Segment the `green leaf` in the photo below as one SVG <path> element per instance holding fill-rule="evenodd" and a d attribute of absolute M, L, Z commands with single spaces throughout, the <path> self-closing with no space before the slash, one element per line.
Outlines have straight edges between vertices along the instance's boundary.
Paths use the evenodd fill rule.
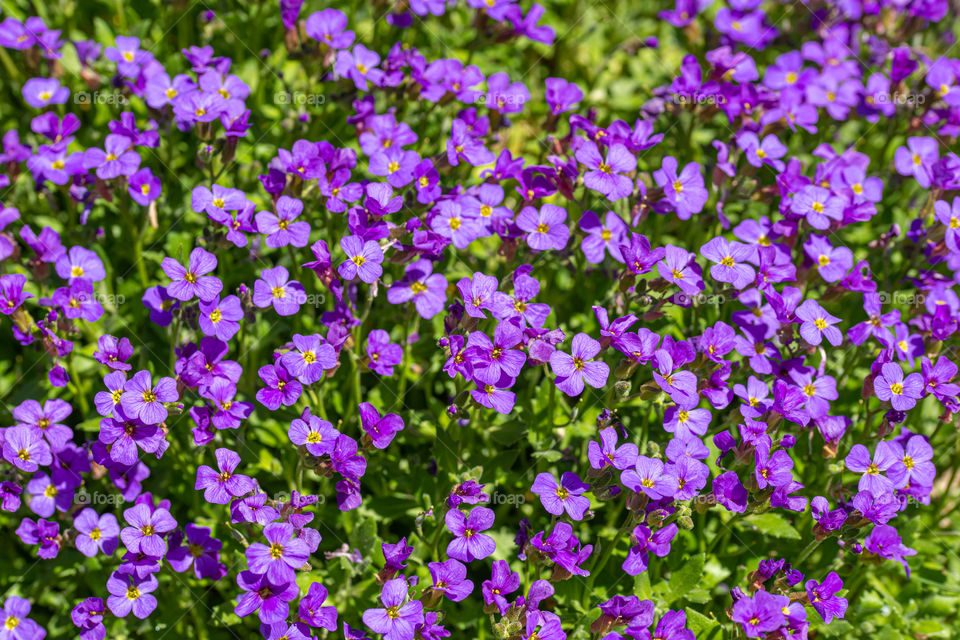
<path fill-rule="evenodd" d="M 801 534 L 782 516 L 776 513 L 765 513 L 749 515 L 736 524 L 737 526 L 758 532 L 765 535 L 777 538 L 798 540 L 802 538 Z"/>
<path fill-rule="evenodd" d="M 686 627 L 696 635 L 698 639 L 706 638 L 706 635 L 701 636 L 701 634 L 706 634 L 721 626 L 717 620 L 708 617 L 691 608 L 685 608 L 686 620 Z"/>
<path fill-rule="evenodd" d="M 671 602 L 683 597 L 687 597 L 696 589 L 700 586 L 701 580 L 704 572 L 705 554 L 698 554 L 689 558 L 683 566 L 672 572 L 668 582 L 669 596 Z"/>

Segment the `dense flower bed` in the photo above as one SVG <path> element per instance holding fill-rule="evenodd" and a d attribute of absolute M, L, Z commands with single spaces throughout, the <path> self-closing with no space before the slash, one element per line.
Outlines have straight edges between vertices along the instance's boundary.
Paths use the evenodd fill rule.
<path fill-rule="evenodd" d="M 85 6 L 10 14 L 0 24 L 4 91 L 0 244 L 2 511 L 0 639 L 139 637 L 284 638 L 688 640 L 694 638 L 949 637 L 956 624 L 958 545 L 940 533 L 953 527 L 958 460 L 956 431 L 960 250 L 960 75 L 946 0 L 809 3 L 677 1 L 675 6 L 510 0 L 412 0 L 320 6 L 287 0 L 274 4 L 109 7 L 111 24 Z M 592 35 L 606 19 L 629 36 Z"/>

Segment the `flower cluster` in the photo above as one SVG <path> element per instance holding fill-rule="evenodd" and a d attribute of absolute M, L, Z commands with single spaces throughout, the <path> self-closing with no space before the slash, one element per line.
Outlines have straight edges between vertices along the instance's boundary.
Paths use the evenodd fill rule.
<path fill-rule="evenodd" d="M 342 633 L 347 639 L 436 640 L 456 634 L 512 640 L 690 640 L 721 626 L 750 638 L 808 638 L 872 614 L 864 572 L 880 566 L 889 580 L 909 579 L 917 513 L 942 514 L 959 464 L 937 454 L 954 450 L 953 414 L 960 410 L 956 343 L 960 318 L 960 164 L 960 62 L 924 40 L 926 29 L 949 23 L 946 0 L 817 3 L 799 18 L 779 2 L 678 0 L 649 23 L 693 39 L 692 52 L 627 110 L 604 104 L 595 81 L 558 77 L 552 7 L 514 0 L 408 0 L 366 20 L 332 6 L 307 14 L 299 0 L 281 0 L 275 22 L 284 48 L 245 60 L 223 56 L 221 17 L 204 12 L 202 41 L 163 58 L 144 29 L 97 40 L 69 40 L 39 17 L 0 22 L 0 52 L 26 119 L 3 132 L 0 164 L 0 306 L 4 367 L 17 379 L 0 441 L 0 520 L 12 545 L 70 577 L 71 621 L 83 640 L 136 633 L 138 620 L 168 616 L 164 599 L 198 583 L 217 614 L 203 624 L 256 628 L 268 640 Z M 480 39 L 518 51 L 541 51 L 533 77 L 410 39 L 432 23 L 470 25 Z M 2 603 L 0 639 L 37 640 L 68 622 L 42 623 L 38 608 L 51 606 L 27 579 Z M 300 108 L 301 88 L 324 93 L 320 117 Z M 622 45 L 636 55 L 660 46 L 649 38 Z M 280 104 L 260 104 L 274 79 L 282 88 Z M 115 96 L 114 104 L 90 104 L 88 89 Z"/>

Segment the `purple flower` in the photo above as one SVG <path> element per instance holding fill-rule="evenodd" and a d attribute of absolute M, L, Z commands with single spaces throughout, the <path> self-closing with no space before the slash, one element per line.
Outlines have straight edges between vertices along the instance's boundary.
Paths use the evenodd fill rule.
<path fill-rule="evenodd" d="M 73 525 L 77 533 L 74 544 L 81 553 L 88 557 L 94 557 L 98 551 L 110 556 L 118 548 L 120 529 L 115 516 L 109 513 L 98 515 L 94 509 L 88 507 L 84 509 L 74 518 Z"/>
<path fill-rule="evenodd" d="M 682 248 L 671 245 L 666 245 L 663 259 L 657 263 L 657 270 L 660 276 L 676 285 L 688 296 L 698 295 L 704 287 L 699 268 L 696 264 L 694 254 Z"/>
<path fill-rule="evenodd" d="M 390 342 L 389 334 L 381 329 L 374 329 L 369 333 L 366 348 L 370 369 L 379 375 L 390 376 L 394 374 L 394 367 L 402 362 L 403 350 L 399 345 Z"/>
<path fill-rule="evenodd" d="M 150 308 L 150 320 L 161 327 L 169 326 L 173 320 L 173 315 L 172 311 L 179 308 L 180 302 L 171 297 L 166 291 L 166 287 L 160 286 L 155 286 L 147 289 L 142 297 L 142 301 L 145 307 Z"/>
<path fill-rule="evenodd" d="M 804 245 L 804 250 L 807 256 L 816 263 L 816 269 L 822 279 L 827 282 L 836 282 L 842 279 L 853 266 L 853 253 L 848 247 L 833 247 L 826 238 L 812 233 L 810 238 Z"/>
<path fill-rule="evenodd" d="M 728 510 L 738 513 L 745 513 L 748 500 L 748 493 L 741 483 L 735 471 L 728 471 L 714 478 L 713 483 L 713 494 L 718 503 Z"/>
<path fill-rule="evenodd" d="M 57 511 L 64 512 L 68 510 L 72 503 L 73 497 L 73 492 L 67 484 L 65 479 L 61 478 L 55 484 L 46 473 L 37 473 L 28 482 L 26 488 L 29 499 L 28 505 L 33 512 L 42 517 L 50 517 Z"/>
<path fill-rule="evenodd" d="M 515 322 L 500 322 L 495 329 L 493 341 L 481 331 L 474 331 L 469 335 L 465 356 L 471 363 L 476 380 L 486 384 L 497 385 L 505 375 L 512 379 L 518 377 L 526 360 L 526 354 L 515 348 L 523 343 L 523 334 Z M 500 384 L 502 388 L 510 384 Z"/>
<path fill-rule="evenodd" d="M 602 262 L 606 251 L 618 262 L 625 262 L 621 249 L 625 244 L 629 228 L 614 211 L 607 211 L 602 224 L 596 213 L 592 211 L 586 211 L 581 218 L 579 226 L 586 234 L 581 244 L 581 248 L 588 262 L 595 264 Z"/>
<path fill-rule="evenodd" d="M 331 423 L 311 414 L 310 409 L 306 408 L 300 418 L 293 419 L 287 435 L 294 444 L 305 447 L 310 454 L 318 457 L 333 453 L 339 433 Z"/>
<path fill-rule="evenodd" d="M 556 115 L 572 109 L 583 99 L 583 92 L 577 85 L 562 78 L 547 78 L 545 82 L 546 88 L 545 98 L 553 114 Z"/>
<path fill-rule="evenodd" d="M 481 532 L 491 528 L 494 523 L 494 512 L 490 509 L 478 506 L 473 508 L 468 516 L 461 511 L 454 508 L 445 514 L 445 522 L 448 529 L 456 537 L 448 543 L 447 552 L 449 557 L 468 563 L 476 559 L 482 559 L 494 553 L 496 546 L 493 538 Z"/>
<path fill-rule="evenodd" d="M 130 176 L 128 187 L 128 193 L 136 202 L 142 206 L 147 206 L 161 195 L 162 185 L 160 179 L 155 176 L 149 168 L 142 168 Z"/>
<path fill-rule="evenodd" d="M 667 472 L 661 460 L 642 455 L 638 455 L 633 469 L 628 469 L 621 473 L 621 482 L 628 488 L 638 493 L 643 493 L 653 500 L 659 500 L 663 498 L 672 498 L 678 489 L 678 482 L 676 477 Z"/>
<path fill-rule="evenodd" d="M 494 560 L 492 567 L 491 579 L 483 582 L 481 587 L 485 605 L 495 604 L 501 615 L 505 614 L 510 605 L 506 596 L 519 588 L 520 578 L 519 574 L 511 570 L 508 563 L 504 560 Z"/>
<path fill-rule="evenodd" d="M 328 590 L 319 582 L 312 582 L 307 593 L 300 601 L 298 611 L 300 620 L 314 628 L 323 628 L 329 631 L 337 631 L 337 610 L 333 605 L 323 606 L 328 596 Z"/>
<path fill-rule="evenodd" d="M 416 628 L 424 623 L 423 606 L 420 601 L 414 600 L 406 602 L 408 591 L 408 586 L 405 578 L 399 577 L 390 580 L 385 583 L 380 597 L 381 608 L 366 609 L 363 613 L 362 618 L 365 625 L 376 633 L 382 634 L 385 640 L 413 640 Z"/>
<path fill-rule="evenodd" d="M 588 442 L 588 459 L 593 469 L 601 469 L 609 464 L 619 470 L 624 470 L 634 466 L 638 453 L 637 445 L 630 443 L 625 443 L 617 447 L 618 438 L 616 428 L 608 427 L 600 431 L 600 444 L 592 440 Z"/>
<path fill-rule="evenodd" d="M 845 460 L 845 465 L 848 470 L 861 475 L 858 485 L 859 491 L 869 491 L 875 495 L 879 495 L 892 492 L 894 488 L 893 482 L 886 476 L 882 474 L 899 461 L 896 450 L 890 442 L 882 441 L 877 444 L 872 461 L 867 447 L 861 444 L 855 444 L 851 449 Z"/>
<path fill-rule="evenodd" d="M 157 381 L 156 385 L 152 385 L 150 372 L 146 371 L 140 371 L 124 384 L 124 391 L 121 397 L 121 405 L 126 415 L 139 420 L 148 425 L 160 424 L 167 418 L 168 412 L 163 403 L 175 402 L 179 397 L 175 380 L 169 377 L 162 377 Z"/>
<path fill-rule="evenodd" d="M 204 499 L 210 504 L 229 504 L 233 498 L 238 498 L 254 490 L 255 485 L 252 479 L 247 476 L 233 473 L 240 462 L 240 456 L 235 452 L 226 448 L 218 448 L 215 452 L 218 468 L 217 471 L 206 465 L 199 465 L 196 475 L 195 490 L 204 489 Z"/>
<path fill-rule="evenodd" d="M 897 460 L 887 470 L 887 475 L 896 488 L 902 488 L 915 486 L 928 487 L 932 486 L 936 475 L 936 468 L 932 461 L 933 455 L 932 447 L 923 435 L 914 435 L 907 440 L 905 448 L 899 441 L 890 442 Z"/>
<path fill-rule="evenodd" d="M 752 283 L 756 275 L 755 269 L 746 262 L 756 259 L 757 252 L 754 246 L 734 241 L 730 242 L 721 237 L 716 237 L 701 247 L 700 252 L 706 259 L 714 263 L 710 268 L 710 274 L 716 281 L 731 284 L 737 289 L 742 289 Z"/>
<path fill-rule="evenodd" d="M 401 188 L 411 183 L 414 179 L 414 172 L 421 159 L 415 151 L 405 150 L 398 146 L 389 146 L 389 147 L 376 150 L 370 157 L 368 170 L 373 175 L 386 177 L 388 183 L 395 188 Z"/>
<path fill-rule="evenodd" d="M 467 123 L 462 118 L 454 118 L 450 136 L 446 142 L 447 159 L 450 165 L 455 167 L 462 160 L 473 166 L 481 166 L 494 162 L 496 156 L 486 148 L 480 140 L 471 136 Z"/>
<path fill-rule="evenodd" d="M 624 145 L 618 143 L 610 146 L 605 159 L 602 158 L 595 143 L 588 140 L 576 151 L 576 159 L 582 164 L 591 170 L 582 175 L 585 186 L 606 196 L 609 200 L 614 201 L 629 195 L 633 189 L 633 182 L 629 177 L 619 174 L 633 172 L 636 168 L 636 159 Z"/>
<path fill-rule="evenodd" d="M 244 209 L 247 203 L 247 198 L 243 191 L 214 184 L 212 189 L 201 185 L 194 188 L 191 195 L 191 207 L 194 211 L 206 213 L 211 217 L 217 220 L 232 217 L 226 212 Z"/>
<path fill-rule="evenodd" d="M 756 133 L 745 131 L 738 134 L 736 138 L 738 146 L 743 150 L 747 162 L 757 168 L 767 163 L 779 172 L 783 171 L 786 165 L 778 159 L 786 155 L 787 147 L 780 142 L 776 135 L 772 134 L 765 136 L 761 142 Z"/>
<path fill-rule="evenodd" d="M 61 255 L 57 260 L 55 266 L 56 271 L 59 276 L 70 281 L 79 278 L 86 278 L 92 281 L 97 282 L 106 278 L 106 273 L 102 262 L 94 251 L 78 246 L 73 246 L 68 252 Z"/>
<path fill-rule="evenodd" d="M 838 346 L 843 341 L 843 333 L 834 326 L 841 320 L 826 312 L 815 300 L 809 299 L 797 307 L 796 314 L 801 323 L 800 330 L 801 337 L 812 345 L 819 345 L 824 337 L 834 346 Z"/>
<path fill-rule="evenodd" d="M 393 304 L 401 304 L 412 300 L 418 313 L 425 319 L 429 319 L 443 310 L 446 299 L 447 280 L 442 274 L 433 274 L 433 263 L 425 257 L 412 263 L 406 267 L 404 278 L 391 286 L 387 293 L 387 300 Z"/>
<path fill-rule="evenodd" d="M 681 220 L 686 220 L 702 210 L 708 197 L 698 163 L 692 162 L 687 165 L 677 174 L 678 162 L 673 156 L 666 156 L 663 160 L 661 169 L 654 172 L 653 176 L 658 186 L 663 189 L 665 198 L 672 206 Z"/>
<path fill-rule="evenodd" d="M 301 567 L 307 562 L 310 552 L 306 542 L 295 536 L 295 530 L 292 524 L 284 522 L 273 522 L 264 527 L 263 534 L 269 544 L 257 542 L 248 546 L 245 553 L 249 569 L 258 574 L 262 574 L 274 584 L 282 584 L 295 580 L 295 570 Z"/>
<path fill-rule="evenodd" d="M 498 281 L 496 277 L 486 275 L 480 272 L 475 272 L 472 278 L 464 277 L 456 284 L 463 300 L 466 313 L 472 317 L 479 318 L 487 318 L 482 309 L 492 309 L 494 298 L 498 288 Z"/>
<path fill-rule="evenodd" d="M 383 252 L 378 242 L 371 240 L 364 241 L 361 237 L 352 235 L 341 238 L 340 245 L 348 259 L 340 264 L 338 268 L 339 275 L 346 280 L 357 278 L 369 284 L 374 283 L 383 273 L 382 263 L 384 258 Z"/>
<path fill-rule="evenodd" d="M 669 525 L 655 531 L 644 525 L 636 526 L 632 533 L 632 538 L 636 543 L 630 550 L 622 565 L 622 569 L 629 575 L 638 575 L 647 570 L 649 562 L 649 551 L 660 557 L 664 557 L 670 553 L 672 541 L 677 534 L 678 528 L 674 522 Z"/>
<path fill-rule="evenodd" d="M 51 451 L 40 432 L 25 425 L 11 427 L 3 432 L 3 457 L 20 470 L 30 473 L 35 472 L 41 466 L 49 465 L 52 461 Z"/>
<path fill-rule="evenodd" d="M 120 398 L 123 394 L 123 386 L 127 381 L 127 375 L 121 371 L 115 371 L 103 376 L 103 384 L 107 387 L 107 391 L 98 391 L 93 398 L 93 403 L 100 415 L 106 417 L 114 414 L 120 403 Z"/>
<path fill-rule="evenodd" d="M 229 295 L 222 299 L 218 295 L 208 300 L 200 300 L 199 305 L 200 316 L 198 320 L 201 331 L 207 336 L 215 337 L 224 342 L 228 341 L 240 330 L 240 322 L 243 318 L 243 312 L 240 300 L 237 296 Z"/>
<path fill-rule="evenodd" d="M 26 102 L 31 106 L 37 108 L 43 108 L 55 104 L 61 104 L 66 103 L 71 91 L 66 87 L 62 87 L 56 78 L 37 78 L 29 78 L 23 85 L 21 91 Z"/>
<path fill-rule="evenodd" d="M 571 345 L 571 355 L 558 350 L 552 353 L 549 360 L 553 371 L 557 377 L 555 383 L 559 389 L 569 396 L 576 396 L 582 393 L 585 384 L 598 389 L 605 385 L 610 372 L 609 367 L 605 362 L 591 360 L 601 351 L 601 344 L 585 333 L 580 333 L 573 337 Z"/>
<path fill-rule="evenodd" d="M 346 14 L 336 9 L 325 9 L 310 15 L 305 22 L 305 33 L 310 37 L 333 49 L 345 49 L 353 44 L 355 36 L 354 32 L 346 28 L 348 23 Z"/>
<path fill-rule="evenodd" d="M 31 605 L 28 600 L 15 596 L 8 596 L 3 606 L 0 610 L 0 619 L 4 620 L 5 624 L 0 630 L 0 639 L 5 640 L 42 640 L 47 632 L 38 623 L 26 617 L 30 614 Z"/>
<path fill-rule="evenodd" d="M 152 574 L 141 576 L 134 574 L 127 574 L 114 571 L 107 582 L 107 591 L 111 594 L 107 600 L 107 605 L 112 613 L 118 617 L 125 617 L 132 612 L 134 616 L 140 619 L 145 619 L 154 611 L 157 605 L 156 597 L 151 594 L 159 587 L 158 579 Z"/>
<path fill-rule="evenodd" d="M 102 599 L 98 597 L 89 597 L 79 603 L 71 612 L 71 619 L 75 626 L 79 628 L 81 640 L 103 640 L 106 636 L 106 630 L 102 622 L 105 605 Z"/>
<path fill-rule="evenodd" d="M 217 266 L 217 257 L 199 246 L 191 251 L 189 258 L 189 266 L 185 268 L 180 263 L 169 257 L 165 257 L 161 263 L 162 270 L 172 281 L 166 286 L 166 292 L 172 297 L 181 301 L 188 301 L 196 297 L 203 301 L 209 301 L 216 297 L 222 290 L 224 284 L 215 276 L 204 275 L 213 271 Z"/>
<path fill-rule="evenodd" d="M 152 56 L 148 51 L 140 49 L 140 39 L 135 37 L 117 36 L 115 40 L 115 46 L 106 48 L 103 55 L 106 59 L 117 63 L 117 71 L 124 76 L 134 78 L 139 75 L 142 66 L 152 60 Z"/>
<path fill-rule="evenodd" d="M 820 615 L 825 623 L 829 624 L 834 618 L 843 618 L 848 605 L 847 599 L 836 595 L 843 587 L 843 582 L 836 572 L 831 571 L 821 584 L 812 578 L 805 583 L 805 587 L 809 602 Z"/>
<path fill-rule="evenodd" d="M 60 535 L 58 523 L 39 518 L 35 523 L 28 518 L 23 518 L 16 532 L 25 545 L 40 545 L 37 553 L 38 557 L 45 559 L 53 559 L 58 555 L 62 539 Z"/>
<path fill-rule="evenodd" d="M 319 334 L 305 336 L 295 333 L 292 339 L 294 348 L 288 351 L 282 355 L 280 361 L 285 369 L 299 380 L 303 385 L 309 385 L 321 380 L 325 370 L 336 368 L 337 363 L 337 353 L 330 344 L 325 343 Z"/>
<path fill-rule="evenodd" d="M 100 423 L 99 442 L 105 445 L 109 445 L 109 456 L 111 460 L 122 465 L 135 465 L 138 459 L 137 452 L 138 447 L 146 452 L 153 453 L 157 452 L 164 443 L 164 435 L 161 429 L 155 425 L 146 425 L 135 419 L 129 418 L 123 413 L 122 406 L 115 404 L 113 412 L 116 417 L 105 417 Z M 103 406 L 104 411 L 109 407 Z"/>
<path fill-rule="evenodd" d="M 436 212 L 430 220 L 431 229 L 441 236 L 450 239 L 456 249 L 465 249 L 475 240 L 483 235 L 484 228 L 478 218 L 464 210 L 459 200 L 443 200 L 436 204 Z"/>
<path fill-rule="evenodd" d="M 467 567 L 456 559 L 449 559 L 444 562 L 429 562 L 428 566 L 433 582 L 432 591 L 442 594 L 454 602 L 462 601 L 473 591 L 474 583 L 470 580 L 466 579 Z"/>
<path fill-rule="evenodd" d="M 93 355 L 94 359 L 98 362 L 105 365 L 112 370 L 128 371 L 133 367 L 127 361 L 132 356 L 134 351 L 132 345 L 128 339 L 124 337 L 119 339 L 114 336 L 107 334 L 103 334 L 98 338 L 97 349 Z"/>
<path fill-rule="evenodd" d="M 193 567 L 195 576 L 199 579 L 208 579 L 218 580 L 226 575 L 226 567 L 219 562 L 219 552 L 222 547 L 221 541 L 211 537 L 211 529 L 188 523 L 185 528 L 186 535 L 185 544 L 173 544 L 167 554 L 166 559 L 175 571 L 182 573 Z M 182 533 L 175 532 L 172 537 L 181 542 Z"/>
<path fill-rule="evenodd" d="M 380 56 L 375 52 L 371 51 L 361 44 L 356 44 L 350 52 L 344 48 L 338 52 L 334 69 L 337 76 L 352 79 L 358 90 L 367 91 L 369 87 L 368 82 L 378 86 L 383 85 L 384 72 L 376 67 L 380 62 Z"/>
<path fill-rule="evenodd" d="M 140 155 L 132 149 L 133 143 L 127 136 L 116 134 L 111 134 L 106 137 L 103 150 L 96 148 L 91 148 L 86 151 L 83 160 L 83 167 L 87 170 L 96 168 L 96 176 L 102 180 L 109 180 L 122 176 L 132 176 L 137 172 L 141 161 Z"/>
<path fill-rule="evenodd" d="M 286 368 L 281 361 L 276 365 L 265 365 L 258 370 L 258 375 L 267 386 L 257 391 L 256 398 L 259 402 L 272 411 L 277 409 L 281 406 L 291 406 L 299 399 L 303 390 L 301 383 Z"/>
<path fill-rule="evenodd" d="M 924 383 L 920 373 L 911 373 L 905 377 L 901 368 L 897 363 L 889 362 L 882 365 L 881 374 L 874 379 L 874 392 L 881 401 L 889 401 L 894 409 L 898 411 L 906 411 L 913 408 L 924 393 Z"/>
<path fill-rule="evenodd" d="M 565 512 L 574 520 L 582 520 L 585 513 L 590 507 L 590 500 L 582 495 L 590 486 L 583 483 L 575 473 L 563 472 L 560 482 L 550 473 L 539 473 L 530 490 L 540 496 L 541 503 L 547 512 L 559 516 Z"/>
<path fill-rule="evenodd" d="M 896 560 L 902 564 L 908 578 L 910 575 L 910 569 L 904 557 L 916 555 L 916 550 L 905 546 L 895 528 L 889 525 L 876 525 L 864 541 L 864 549 L 868 552 L 885 559 Z"/>
<path fill-rule="evenodd" d="M 822 187 L 814 185 L 807 185 L 794 195 L 790 204 L 791 211 L 798 215 L 804 216 L 812 228 L 820 230 L 824 230 L 829 228 L 832 220 L 841 220 L 843 216 L 843 202 L 839 197 L 832 195 L 830 191 Z"/>
<path fill-rule="evenodd" d="M 65 317 L 69 319 L 81 319 L 91 322 L 95 322 L 103 315 L 103 308 L 97 300 L 92 282 L 86 278 L 76 278 L 71 281 L 68 287 L 61 287 L 55 291 L 50 301 L 52 305 L 61 308 Z"/>
<path fill-rule="evenodd" d="M 746 636 L 753 638 L 761 638 L 772 632 L 776 631 L 787 622 L 778 597 L 764 590 L 760 590 L 755 593 L 753 597 L 743 596 L 733 604 L 732 620 L 740 624 Z"/>
<path fill-rule="evenodd" d="M 20 307 L 25 300 L 34 296 L 24 291 L 24 287 L 26 283 L 26 277 L 21 274 L 7 274 L 0 277 L 0 313 L 6 315 L 10 315 Z"/>
<path fill-rule="evenodd" d="M 933 168 L 939 158 L 939 153 L 937 141 L 930 137 L 908 137 L 906 146 L 897 148 L 894 157 L 894 166 L 899 174 L 905 176 L 913 176 L 923 188 L 929 188 L 933 180 Z"/>
<path fill-rule="evenodd" d="M 395 435 L 404 428 L 404 423 L 401 417 L 392 413 L 381 416 L 379 411 L 369 402 L 364 402 L 359 404 L 361 427 L 370 438 L 374 447 L 384 449 L 391 443 Z"/>
<path fill-rule="evenodd" d="M 46 439 L 54 450 L 59 451 L 73 435 L 72 429 L 61 423 L 73 412 L 70 404 L 63 400 L 54 398 L 45 401 L 42 406 L 36 400 L 28 399 L 13 409 L 12 416 L 17 422 L 17 426 L 27 426 Z"/>
<path fill-rule="evenodd" d="M 278 248 L 286 246 L 303 247 L 308 244 L 310 232 L 310 226 L 308 222 L 302 221 L 295 221 L 303 211 L 303 204 L 301 200 L 282 195 L 275 204 L 276 212 L 264 211 L 258 212 L 255 218 L 258 231 L 263 234 L 267 234 L 265 241 L 266 246 L 272 248 Z"/>
<path fill-rule="evenodd" d="M 151 505 L 140 503 L 124 511 L 124 518 L 129 526 L 121 530 L 120 537 L 128 551 L 132 553 L 142 553 L 148 556 L 157 557 L 163 557 L 167 550 L 167 543 L 163 536 L 176 528 L 177 524 L 167 509 L 162 507 L 151 510 Z"/>
<path fill-rule="evenodd" d="M 285 620 L 289 614 L 289 602 L 299 595 L 299 589 L 295 581 L 286 581 L 280 582 L 272 581 L 265 575 L 258 574 L 251 571 L 241 571 L 237 577 L 237 583 L 243 592 L 239 597 L 234 613 L 242 618 L 257 611 L 261 622 L 265 624 L 273 624 Z"/>
<path fill-rule="evenodd" d="M 252 301 L 258 308 L 265 308 L 272 305 L 277 314 L 284 316 L 289 316 L 298 312 L 301 304 L 305 303 L 307 299 L 305 289 L 298 281 L 289 279 L 289 274 L 286 268 L 282 266 L 262 270 L 259 279 L 255 281 Z"/>
<path fill-rule="evenodd" d="M 565 223 L 567 212 L 561 207 L 551 204 L 543 204 L 539 211 L 531 206 L 525 207 L 517 216 L 516 223 L 519 228 L 527 233 L 526 238 L 527 244 L 536 251 L 544 251 L 552 249 L 562 250 L 566 245 L 570 235 L 569 229 Z"/>

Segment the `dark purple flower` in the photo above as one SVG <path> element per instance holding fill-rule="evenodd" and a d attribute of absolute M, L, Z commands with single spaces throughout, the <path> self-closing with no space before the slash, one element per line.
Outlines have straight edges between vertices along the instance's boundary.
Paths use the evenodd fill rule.
<path fill-rule="evenodd" d="M 805 583 L 805 587 L 809 602 L 820 615 L 825 623 L 829 624 L 834 618 L 843 618 L 848 605 L 847 599 L 836 595 L 843 587 L 843 582 L 835 571 L 831 571 L 821 584 L 812 578 Z"/>

